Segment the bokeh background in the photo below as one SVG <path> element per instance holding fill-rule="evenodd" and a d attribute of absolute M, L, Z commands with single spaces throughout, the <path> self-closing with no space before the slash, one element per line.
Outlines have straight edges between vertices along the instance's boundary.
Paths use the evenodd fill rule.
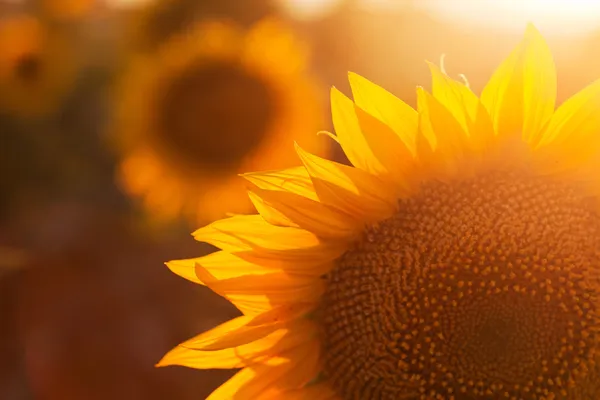
<path fill-rule="evenodd" d="M 213 250 L 189 236 L 200 222 L 181 216 L 158 220 L 135 196 L 131 196 L 117 177 L 123 155 L 114 146 L 114 111 L 120 100 L 113 91 L 133 54 L 151 51 L 177 32 L 184 32 L 196 23 L 217 18 L 230 20 L 247 29 L 265 16 L 276 17 L 288 25 L 310 53 L 309 70 L 318 86 L 313 99 L 305 99 L 307 107 L 317 105 L 328 116 L 327 96 L 332 85 L 349 94 L 347 71 L 358 72 L 414 106 L 416 85 L 429 87 L 429 74 L 425 59 L 439 64 L 443 54 L 446 73 L 457 78 L 462 73 L 477 94 L 500 61 L 519 40 L 527 21 L 533 21 L 547 38 L 557 63 L 560 102 L 600 76 L 600 8 L 587 1 L 516 1 L 289 0 L 0 0 L 0 26 L 7 26 L 26 17 L 44 27 L 42 38 L 43 61 L 58 71 L 68 71 L 53 90 L 24 89 L 28 94 L 18 107 L 13 105 L 15 87 L 5 83 L 12 75 L 34 73 L 39 64 L 24 63 L 18 72 L 10 62 L 13 52 L 31 44 L 27 31 L 0 31 L 0 399 L 14 400 L 173 399 L 203 399 L 233 373 L 229 371 L 199 371 L 175 367 L 156 369 L 153 365 L 174 345 L 237 315 L 239 311 L 210 291 L 173 275 L 163 264 L 167 260 L 201 256 Z M 346 160 L 331 140 L 331 157 L 341 162 Z M 318 129 L 332 130 L 329 116 Z M 43 103 L 43 112 L 28 106 Z M 143 114 L 133 106 L 129 111 L 132 115 Z"/>

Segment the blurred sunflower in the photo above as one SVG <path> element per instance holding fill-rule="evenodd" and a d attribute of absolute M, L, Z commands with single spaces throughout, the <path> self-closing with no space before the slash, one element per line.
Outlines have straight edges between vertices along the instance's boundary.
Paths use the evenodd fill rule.
<path fill-rule="evenodd" d="M 197 17 L 197 10 L 199 3 L 194 0 L 155 0 L 148 1 L 138 7 L 133 8 L 124 12 L 125 16 L 125 43 L 122 44 L 126 51 L 154 51 L 166 41 L 179 34 L 189 27 L 193 25 Z"/>
<path fill-rule="evenodd" d="M 297 160 L 291 145 L 295 139 L 303 139 L 317 152 L 323 151 L 326 140 L 315 135 L 321 119 L 316 89 L 305 73 L 305 59 L 302 49 L 289 32 L 274 20 L 263 20 L 245 34 L 235 26 L 219 22 L 206 22 L 185 35 L 177 36 L 157 53 L 149 56 L 140 56 L 126 76 L 117 104 L 116 137 L 125 154 L 120 171 L 121 179 L 126 190 L 133 195 L 143 197 L 146 206 L 160 217 L 172 217 L 181 213 L 201 221 L 222 217 L 227 212 L 244 212 L 252 209 L 245 193 L 245 182 L 237 174 L 250 169 L 269 169 L 295 165 Z"/>
<path fill-rule="evenodd" d="M 66 93 L 73 84 L 77 70 L 72 43 L 61 33 L 50 30 L 38 19 L 32 16 L 21 14 L 0 20 L 0 108 L 8 112 L 23 116 L 41 115 L 51 112 L 58 106 Z"/>
<path fill-rule="evenodd" d="M 209 399 L 560 399 L 579 400 L 596 398 L 599 377 L 595 366 L 600 348 L 600 177 L 597 173 L 600 159 L 600 79 L 555 109 L 556 75 L 552 54 L 540 34 L 530 25 L 523 40 L 496 71 L 479 96 L 432 64 L 432 93 L 418 87 L 417 110 L 358 75 L 349 75 L 354 102 L 333 88 L 332 111 L 337 138 L 354 167 L 326 160 L 296 147 L 304 166 L 273 172 L 247 174 L 251 197 L 260 214 L 237 216 L 215 222 L 195 232 L 194 237 L 222 249 L 206 257 L 168 262 L 169 269 L 185 278 L 206 285 L 235 304 L 245 314 L 179 345 L 165 356 L 158 365 L 181 365 L 196 368 L 244 368 L 214 392 Z"/>
<path fill-rule="evenodd" d="M 78 20 L 89 14 L 92 10 L 96 3 L 96 0 L 35 0 L 40 3 L 42 11 L 53 19 L 60 21 L 65 21 Z"/>
<path fill-rule="evenodd" d="M 125 20 L 125 32 L 123 44 L 132 51 L 152 51 L 174 36 L 181 33 L 190 28 L 200 19 L 215 19 L 223 17 L 234 21 L 241 26 L 248 26 L 273 12 L 274 8 L 271 0 L 254 0 L 241 2 L 237 0 L 218 0 L 208 1 L 186 0 L 146 0 L 130 8 L 122 14 Z"/>

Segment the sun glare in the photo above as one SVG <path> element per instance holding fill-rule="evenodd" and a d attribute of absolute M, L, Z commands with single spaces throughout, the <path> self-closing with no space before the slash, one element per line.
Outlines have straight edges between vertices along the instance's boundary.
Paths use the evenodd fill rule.
<path fill-rule="evenodd" d="M 153 0 L 105 0 L 104 3 L 109 7 L 113 9 L 132 9 L 143 7 L 151 2 Z"/>
<path fill-rule="evenodd" d="M 455 22 L 466 22 L 478 25 L 517 32 L 528 22 L 532 22 L 541 30 L 550 35 L 583 35 L 600 28 L 600 3 L 587 0 L 461 0 L 454 1 L 437 0 L 430 0 L 417 3 L 416 4 L 442 17 L 451 19 Z"/>
<path fill-rule="evenodd" d="M 334 11 L 336 7 L 340 5 L 343 0 L 277 0 L 277 2 L 283 10 L 297 20 L 314 20 L 325 16 L 329 13 Z"/>

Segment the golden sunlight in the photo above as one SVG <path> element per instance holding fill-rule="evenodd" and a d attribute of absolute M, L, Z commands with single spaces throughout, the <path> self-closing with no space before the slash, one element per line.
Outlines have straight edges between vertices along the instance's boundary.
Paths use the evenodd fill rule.
<path fill-rule="evenodd" d="M 459 0 L 455 1 L 437 0 L 418 2 L 418 5 L 425 8 L 441 17 L 451 19 L 456 23 L 467 22 L 476 25 L 518 32 L 526 23 L 531 22 L 549 35 L 585 35 L 598 28 L 598 20 L 600 16 L 600 3 L 586 0 Z"/>
<path fill-rule="evenodd" d="M 277 2 L 286 13 L 298 20 L 313 20 L 321 18 L 334 11 L 336 7 L 342 3 L 342 0 L 277 0 Z"/>
<path fill-rule="evenodd" d="M 133 9 L 143 7 L 151 2 L 153 0 L 104 0 L 104 2 L 109 8 L 114 9 Z"/>

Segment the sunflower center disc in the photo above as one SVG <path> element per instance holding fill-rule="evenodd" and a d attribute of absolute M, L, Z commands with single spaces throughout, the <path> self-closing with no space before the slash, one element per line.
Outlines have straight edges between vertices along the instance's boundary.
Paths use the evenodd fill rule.
<path fill-rule="evenodd" d="M 173 152 L 176 156 L 181 157 L 190 163 L 205 168 L 211 168 L 218 172 L 224 169 L 235 170 L 246 156 L 260 144 L 272 121 L 275 105 L 271 90 L 258 76 L 254 76 L 240 67 L 226 64 L 213 64 L 209 65 L 194 66 L 169 83 L 161 100 L 158 127 L 160 138 Z"/>
<path fill-rule="evenodd" d="M 367 229 L 362 239 L 342 256 L 327 278 L 328 286 L 323 299 L 320 316 L 323 329 L 324 374 L 343 399 L 592 399 L 598 392 L 594 359 L 599 348 L 600 309 L 597 302 L 600 294 L 600 218 L 591 202 L 566 185 L 546 179 L 507 173 L 487 176 L 452 184 L 435 183 L 423 188 L 418 196 L 401 201 L 399 214 Z"/>

